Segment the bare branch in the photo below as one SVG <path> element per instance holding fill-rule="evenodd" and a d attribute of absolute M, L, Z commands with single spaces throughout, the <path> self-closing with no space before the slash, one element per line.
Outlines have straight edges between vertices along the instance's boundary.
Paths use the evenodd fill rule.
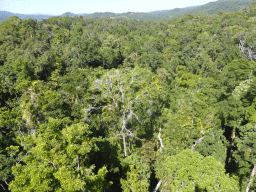
<path fill-rule="evenodd" d="M 6 190 L 2 184 L 0 184 L 2 187 L 5 192 Z"/>
<path fill-rule="evenodd" d="M 199 144 L 200 144 L 204 137 L 201 138 L 194 142 L 194 143 L 191 148 L 191 151 L 193 151 L 196 145 Z"/>
<path fill-rule="evenodd" d="M 157 185 L 153 192 L 157 192 L 157 191 L 159 188 L 162 182 L 161 180 L 160 180 Z"/>
<path fill-rule="evenodd" d="M 22 161 L 24 160 L 22 158 L 20 161 L 15 164 L 17 165 Z M 23 158 L 27 156 L 29 152 L 27 152 Z"/>
<path fill-rule="evenodd" d="M 77 168 L 79 171 L 80 167 L 80 155 L 78 153 L 78 163 Z"/>
<path fill-rule="evenodd" d="M 161 136 L 161 128 L 160 128 L 158 136 L 160 143 L 160 152 L 163 153 L 162 148 L 164 147 Z"/>
<path fill-rule="evenodd" d="M 132 111 L 132 115 L 134 115 L 138 122 L 142 124 L 145 123 L 140 121 L 138 116 L 134 113 Z"/>
<path fill-rule="evenodd" d="M 124 148 L 124 152 L 125 158 L 127 156 L 126 147 L 126 140 L 124 135 L 123 138 L 123 142 Z"/>
<path fill-rule="evenodd" d="M 246 188 L 246 192 L 249 192 L 251 184 L 252 184 L 254 176 L 255 176 L 256 170 L 256 165 L 255 163 L 253 169 L 251 173 L 249 182 Z"/>

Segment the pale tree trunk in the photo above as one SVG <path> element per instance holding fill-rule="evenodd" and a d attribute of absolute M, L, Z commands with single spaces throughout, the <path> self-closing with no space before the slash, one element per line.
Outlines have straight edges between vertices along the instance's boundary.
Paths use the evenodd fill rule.
<path fill-rule="evenodd" d="M 78 163 L 77 168 L 79 171 L 80 167 L 80 155 L 78 153 Z"/>
<path fill-rule="evenodd" d="M 164 148 L 164 147 L 161 136 L 161 128 L 160 128 L 158 136 L 160 143 L 160 152 L 163 153 L 162 148 Z M 162 182 L 162 180 L 160 180 L 155 188 L 153 192 L 157 192 L 157 191 L 159 188 Z"/>
<path fill-rule="evenodd" d="M 125 135 L 123 135 L 123 140 L 124 150 L 124 154 L 126 158 L 127 155 L 126 146 L 126 142 Z"/>
<path fill-rule="evenodd" d="M 157 191 L 159 188 L 162 182 L 161 180 L 160 180 L 157 185 L 153 192 L 157 192 Z"/>
<path fill-rule="evenodd" d="M 201 138 L 194 142 L 194 143 L 191 148 L 191 151 L 193 151 L 196 145 L 201 143 L 201 141 L 205 138 L 203 137 Z"/>
<path fill-rule="evenodd" d="M 163 153 L 162 151 L 162 147 L 163 149 L 164 147 L 161 136 L 161 128 L 160 128 L 158 136 L 160 143 L 160 152 Z"/>
<path fill-rule="evenodd" d="M 228 164 L 230 163 L 231 159 L 234 146 L 235 145 L 236 131 L 237 128 L 235 126 L 232 131 L 231 140 L 231 148 L 229 153 Z"/>
<path fill-rule="evenodd" d="M 123 139 L 124 153 L 125 158 L 127 156 L 126 141 L 126 137 L 125 139 L 126 135 L 125 136 L 126 125 L 125 114 L 123 111 L 122 129 L 121 132 L 123 135 Z"/>
<path fill-rule="evenodd" d="M 246 192 L 249 192 L 251 184 L 252 184 L 254 176 L 255 176 L 256 170 L 256 165 L 255 163 L 253 169 L 251 173 L 249 182 L 246 188 Z"/>

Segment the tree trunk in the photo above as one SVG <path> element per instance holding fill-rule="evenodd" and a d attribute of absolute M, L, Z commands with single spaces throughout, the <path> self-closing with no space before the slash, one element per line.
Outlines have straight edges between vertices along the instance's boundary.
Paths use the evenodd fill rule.
<path fill-rule="evenodd" d="M 131 153 L 130 149 L 131 147 L 131 143 L 130 145 L 131 142 L 129 140 L 129 155 Z"/>
<path fill-rule="evenodd" d="M 164 148 L 164 147 L 161 136 L 161 128 L 160 128 L 158 136 L 160 143 L 160 152 L 163 153 L 162 148 Z"/>
<path fill-rule="evenodd" d="M 228 165 L 230 163 L 232 155 L 233 149 L 235 144 L 236 132 L 236 127 L 234 127 L 232 131 L 231 140 L 231 146 L 228 159 Z"/>
<path fill-rule="evenodd" d="M 255 176 L 256 170 L 256 165 L 255 163 L 253 169 L 251 173 L 249 182 L 246 188 L 246 192 L 249 192 L 251 184 L 252 184 L 254 176 Z"/>
<path fill-rule="evenodd" d="M 157 191 L 159 188 L 162 182 L 161 180 L 160 180 L 157 185 L 153 192 L 157 192 Z"/>
<path fill-rule="evenodd" d="M 80 155 L 78 153 L 78 163 L 77 168 L 79 171 L 80 167 Z"/>
<path fill-rule="evenodd" d="M 124 154 L 126 158 L 127 155 L 126 146 L 126 142 L 125 135 L 123 135 L 123 140 L 124 150 Z"/>
<path fill-rule="evenodd" d="M 205 138 L 203 137 L 201 138 L 194 142 L 194 143 L 191 148 L 191 151 L 193 151 L 196 145 L 201 143 L 201 141 Z"/>

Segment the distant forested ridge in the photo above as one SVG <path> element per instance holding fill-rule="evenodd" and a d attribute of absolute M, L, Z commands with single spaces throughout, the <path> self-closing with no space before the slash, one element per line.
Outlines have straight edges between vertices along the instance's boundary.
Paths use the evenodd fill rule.
<path fill-rule="evenodd" d="M 256 1 L 249 6 L 239 11 L 227 13 L 220 11 L 213 15 L 191 14 L 176 18 L 156 21 L 141 21 L 123 18 L 105 18 L 91 19 L 87 17 L 53 17 L 39 21 L 32 19 L 23 20 L 15 15 L 0 25 L 0 187 L 2 191 L 22 192 L 27 191 L 43 192 L 50 191 L 65 191 L 69 192 L 84 191 L 123 191 L 127 192 L 164 191 L 209 191 L 248 192 L 256 189 L 256 26 Z"/>
<path fill-rule="evenodd" d="M 129 12 L 123 13 L 117 14 L 119 13 L 103 12 L 98 12 L 90 14 L 86 13 L 82 14 L 76 14 L 69 12 L 59 15 L 63 17 L 67 16 L 71 17 L 80 16 L 85 16 L 90 19 L 101 18 L 122 18 L 139 20 L 144 21 L 151 21 L 149 20 L 156 21 L 162 19 L 170 19 L 179 17 L 183 16 L 187 14 L 203 14 L 210 15 L 215 14 L 219 11 L 228 12 L 233 12 L 241 10 L 250 5 L 255 0 L 217 0 L 219 1 L 214 1 L 203 5 L 199 5 L 185 8 L 177 8 L 169 10 L 163 10 L 148 12 Z M 50 15 L 36 14 L 32 15 L 11 13 L 6 11 L 0 11 L 0 24 L 2 23 L 1 18 L 4 18 L 13 16 L 17 16 L 22 19 L 27 19 L 31 18 L 40 21 L 43 19 L 47 19 L 55 15 Z"/>
<path fill-rule="evenodd" d="M 9 19 L 9 17 L 3 17 L 5 18 L 0 18 L 0 24 Z"/>

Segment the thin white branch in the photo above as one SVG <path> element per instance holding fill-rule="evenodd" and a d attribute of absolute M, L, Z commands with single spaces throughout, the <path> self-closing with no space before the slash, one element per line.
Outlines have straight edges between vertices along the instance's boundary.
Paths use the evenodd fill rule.
<path fill-rule="evenodd" d="M 162 148 L 164 148 L 164 147 L 161 136 L 161 128 L 160 128 L 158 136 L 160 143 L 160 152 L 163 153 Z"/>
<path fill-rule="evenodd" d="M 133 114 L 133 110 L 130 109 L 130 112 L 127 116 L 127 121 L 131 119 Z"/>
<path fill-rule="evenodd" d="M 0 184 L 2 187 L 5 192 L 6 190 L 2 184 Z"/>
<path fill-rule="evenodd" d="M 138 116 L 134 113 L 132 111 L 132 115 L 134 115 L 138 122 L 142 124 L 145 123 L 140 121 Z"/>
<path fill-rule="evenodd" d="M 135 134 L 131 131 L 127 129 L 125 130 L 129 133 L 127 134 L 132 138 L 133 138 Z"/>
<path fill-rule="evenodd" d="M 20 161 L 15 164 L 17 165 L 22 161 L 24 160 L 22 158 Z M 23 158 L 27 156 L 29 152 L 27 152 Z"/>
<path fill-rule="evenodd" d="M 123 136 L 123 140 L 124 150 L 124 156 L 126 157 L 127 156 L 126 145 L 126 141 L 125 136 Z"/>
<path fill-rule="evenodd" d="M 256 165 L 255 163 L 253 169 L 251 173 L 249 182 L 246 188 L 246 192 L 249 192 L 251 184 L 252 184 L 254 176 L 255 176 L 256 170 Z"/>
<path fill-rule="evenodd" d="M 80 167 L 80 155 L 78 153 L 78 163 L 77 168 L 79 171 Z"/>
<path fill-rule="evenodd" d="M 161 180 L 160 180 L 157 185 L 153 192 L 157 192 L 157 191 L 159 188 L 162 182 Z"/>
<path fill-rule="evenodd" d="M 194 144 L 192 146 L 191 151 L 193 151 L 196 145 L 201 143 L 201 141 L 205 138 L 203 137 L 194 142 Z"/>
<path fill-rule="evenodd" d="M 56 167 L 54 162 L 55 161 L 51 162 L 55 169 Z"/>
<path fill-rule="evenodd" d="M 139 97 L 140 96 L 149 90 L 144 90 L 146 91 L 142 91 L 144 92 L 140 94 L 130 103 L 135 103 Z"/>

